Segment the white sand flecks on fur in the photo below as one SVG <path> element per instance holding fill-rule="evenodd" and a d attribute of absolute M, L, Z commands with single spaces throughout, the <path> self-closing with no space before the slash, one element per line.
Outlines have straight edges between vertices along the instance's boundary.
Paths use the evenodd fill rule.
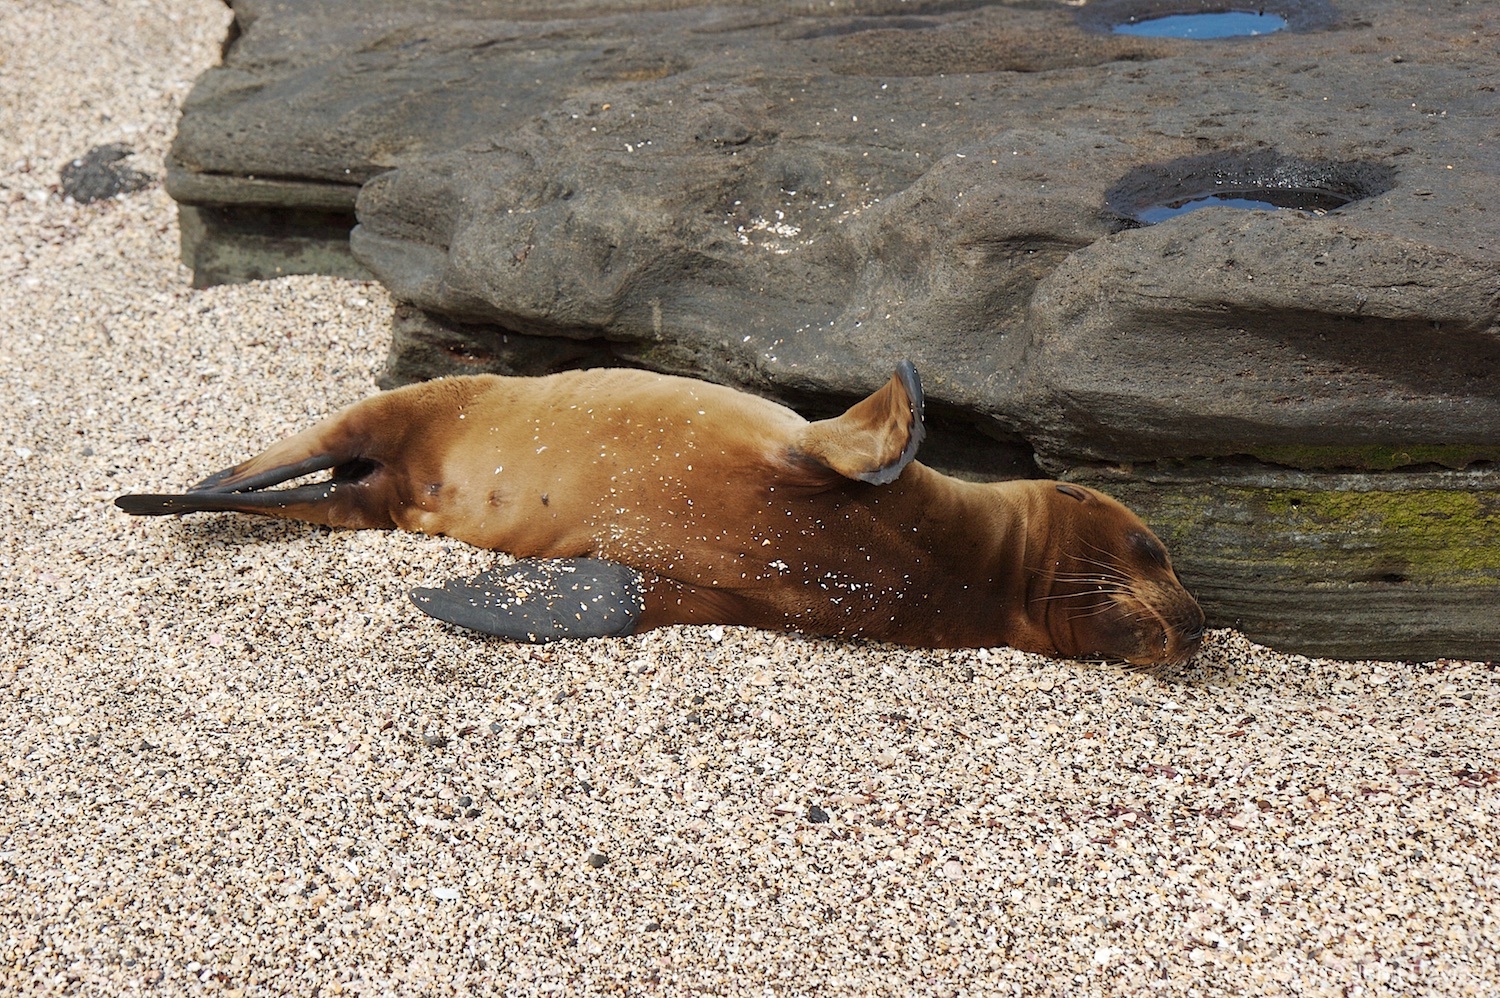
<path fill-rule="evenodd" d="M 390 304 L 378 286 L 312 277 L 195 292 L 177 261 L 175 210 L 158 186 L 100 206 L 69 205 L 50 192 L 62 163 L 106 141 L 134 144 L 138 167 L 156 172 L 190 79 L 215 59 L 227 12 L 211 0 L 53 3 L 25 0 L 0 7 L 0 994 L 397 993 L 1476 995 L 1500 992 L 1497 675 L 1482 664 L 1329 663 L 1273 653 L 1219 630 L 1193 668 L 1164 681 L 1005 651 L 926 653 L 728 629 L 676 629 L 636 638 L 533 648 L 474 638 L 424 619 L 404 597 L 410 587 L 490 567 L 495 557 L 438 539 L 219 517 L 131 520 L 109 504 L 120 491 L 182 486 L 373 390 Z"/>

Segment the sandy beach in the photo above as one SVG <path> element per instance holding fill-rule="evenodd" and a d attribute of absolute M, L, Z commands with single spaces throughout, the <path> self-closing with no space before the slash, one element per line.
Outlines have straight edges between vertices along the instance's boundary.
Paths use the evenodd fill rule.
<path fill-rule="evenodd" d="M 495 564 L 497 556 L 442 539 L 216 516 L 135 520 L 111 506 L 120 492 L 180 488 L 371 392 L 386 354 L 390 300 L 378 285 L 309 277 L 195 291 L 179 259 L 176 209 L 158 182 L 179 109 L 196 75 L 216 62 L 230 15 L 217 0 L 11 0 L 0 8 L 0 830 L 0 994 L 1339 995 L 1500 994 L 1500 675 L 1493 664 L 1317 661 L 1275 652 L 1218 629 L 1192 664 L 1156 677 L 999 649 L 936 653 L 727 628 L 673 628 L 637 637 L 532 647 L 473 637 L 420 615 L 407 591 Z M 157 182 L 119 198 L 82 206 L 58 195 L 59 169 L 93 147 L 119 141 Z"/>

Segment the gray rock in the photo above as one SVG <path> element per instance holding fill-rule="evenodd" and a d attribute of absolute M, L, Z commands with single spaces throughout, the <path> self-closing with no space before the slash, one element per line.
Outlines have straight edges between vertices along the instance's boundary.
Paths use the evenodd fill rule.
<path fill-rule="evenodd" d="M 1500 438 L 1500 268 L 1480 258 L 1361 224 L 1379 205 L 1326 217 L 1216 209 L 1102 239 L 1070 256 L 1040 284 L 1032 300 L 1022 419 L 1041 453 L 1066 461 L 1078 458 L 1119 461 L 1247 455 L 1299 467 L 1379 467 L 1385 451 L 1421 445 L 1446 448 L 1442 457 L 1429 450 L 1416 461 L 1458 466 L 1495 457 Z"/>
<path fill-rule="evenodd" d="M 179 214 L 183 261 L 193 269 L 195 287 L 268 279 L 297 274 L 322 274 L 368 281 L 372 276 L 351 254 L 348 235 L 353 222 L 352 212 L 325 211 L 314 209 L 195 205 L 182 203 Z"/>
<path fill-rule="evenodd" d="M 1495 658 L 1500 648 L 1495 611 L 1500 570 L 1500 475 L 1493 469 L 1400 471 L 1382 474 L 1299 471 L 1252 462 L 1202 461 L 1121 470 L 1117 465 L 1072 469 L 1067 477 L 1102 488 L 1139 512 L 1168 544 L 1176 568 L 1215 626 L 1234 626 L 1275 647 L 1326 657 L 1430 660 L 1442 657 Z"/>
<path fill-rule="evenodd" d="M 616 363 L 694 374 L 772 395 L 820 415 L 877 386 L 902 356 L 921 368 L 935 426 L 923 459 L 977 477 L 1045 472 L 1105 484 L 1161 529 L 1216 623 L 1233 623 L 1282 647 L 1339 655 L 1500 655 L 1500 537 L 1493 463 L 1500 459 L 1500 168 L 1493 25 L 1468 6 L 1415 9 L 1396 0 L 1264 3 L 1300 29 L 1240 42 L 1149 40 L 1107 34 L 1107 15 L 1148 15 L 1154 0 L 1047 3 L 868 2 L 816 10 L 792 2 L 739 6 L 527 0 L 495 9 L 476 0 L 394 4 L 234 0 L 239 33 L 188 101 L 166 182 L 198 223 L 188 249 L 201 281 L 319 268 L 374 273 L 398 298 L 390 381 L 480 369 L 525 373 Z M 1142 227 L 1139 208 L 1252 184 L 1324 189 L 1352 203 L 1307 214 L 1206 209 Z M 262 225 L 290 218 L 280 257 Z"/>

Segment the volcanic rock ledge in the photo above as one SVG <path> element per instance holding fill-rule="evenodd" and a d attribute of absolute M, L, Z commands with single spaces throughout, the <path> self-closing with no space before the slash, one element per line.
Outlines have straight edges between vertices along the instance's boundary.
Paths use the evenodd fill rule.
<path fill-rule="evenodd" d="M 1462 1 L 1414 9 L 1396 0 L 1282 3 L 1295 30 L 1252 39 L 1196 43 L 1106 34 L 1110 3 L 971 2 L 708 5 L 656 2 L 237 0 L 223 65 L 198 81 L 168 164 L 168 188 L 184 207 L 185 253 L 201 284 L 302 271 L 376 275 L 397 297 L 390 381 L 477 370 L 530 373 L 610 363 L 694 374 L 778 397 L 818 416 L 879 385 L 902 356 L 922 370 L 935 426 L 924 460 L 977 478 L 1043 472 L 1099 484 L 1134 506 L 1160 531 L 1212 620 L 1284 649 L 1339 656 L 1500 658 L 1500 225 L 1492 205 L 1500 183 L 1500 11 Z M 1145 227 L 1120 209 L 1121 193 L 1169 201 L 1206 177 L 1229 187 L 1253 176 L 1275 185 L 1329 186 L 1353 201 L 1331 212 L 1200 210 Z"/>

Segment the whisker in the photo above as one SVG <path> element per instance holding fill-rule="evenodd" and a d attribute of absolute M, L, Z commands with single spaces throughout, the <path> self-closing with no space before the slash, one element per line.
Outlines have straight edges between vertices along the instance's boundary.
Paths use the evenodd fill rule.
<path fill-rule="evenodd" d="M 1117 602 L 1112 601 L 1104 607 L 1094 609 L 1087 613 L 1077 614 L 1071 614 L 1069 619 L 1077 619 L 1081 617 L 1092 616 L 1102 613 L 1105 609 L 1114 608 L 1121 610 L 1125 618 L 1139 622 L 1149 622 L 1152 618 L 1148 610 L 1143 607 L 1132 609 Z"/>
<path fill-rule="evenodd" d="M 1122 566 L 1090 558 L 1073 555 L 1069 557 L 1084 565 L 1093 566 L 1102 574 L 1118 578 L 1130 578 L 1129 574 Z"/>
<path fill-rule="evenodd" d="M 1121 586 L 1128 585 L 1130 580 L 1122 576 L 1107 576 L 1064 573 L 1053 577 L 1052 581 L 1077 585 L 1102 585 Z"/>
<path fill-rule="evenodd" d="M 1103 555 L 1114 563 L 1119 565 L 1119 559 L 1115 552 L 1092 543 L 1085 538 L 1080 538 L 1086 546 L 1098 552 Z"/>
<path fill-rule="evenodd" d="M 1118 604 L 1111 602 L 1096 607 L 1087 612 L 1069 613 L 1069 620 L 1076 620 L 1099 615 L 1118 607 Z"/>
<path fill-rule="evenodd" d="M 1102 587 L 1098 589 L 1071 593 L 1060 593 L 1034 597 L 1029 602 L 1039 602 L 1081 598 L 1097 596 L 1107 596 L 1111 597 L 1129 595 L 1129 590 L 1120 588 L 1108 589 Z"/>
<path fill-rule="evenodd" d="M 1096 602 L 1082 605 L 1074 609 L 1083 610 L 1101 610 L 1118 605 L 1116 601 L 1112 599 L 1107 599 Z"/>

